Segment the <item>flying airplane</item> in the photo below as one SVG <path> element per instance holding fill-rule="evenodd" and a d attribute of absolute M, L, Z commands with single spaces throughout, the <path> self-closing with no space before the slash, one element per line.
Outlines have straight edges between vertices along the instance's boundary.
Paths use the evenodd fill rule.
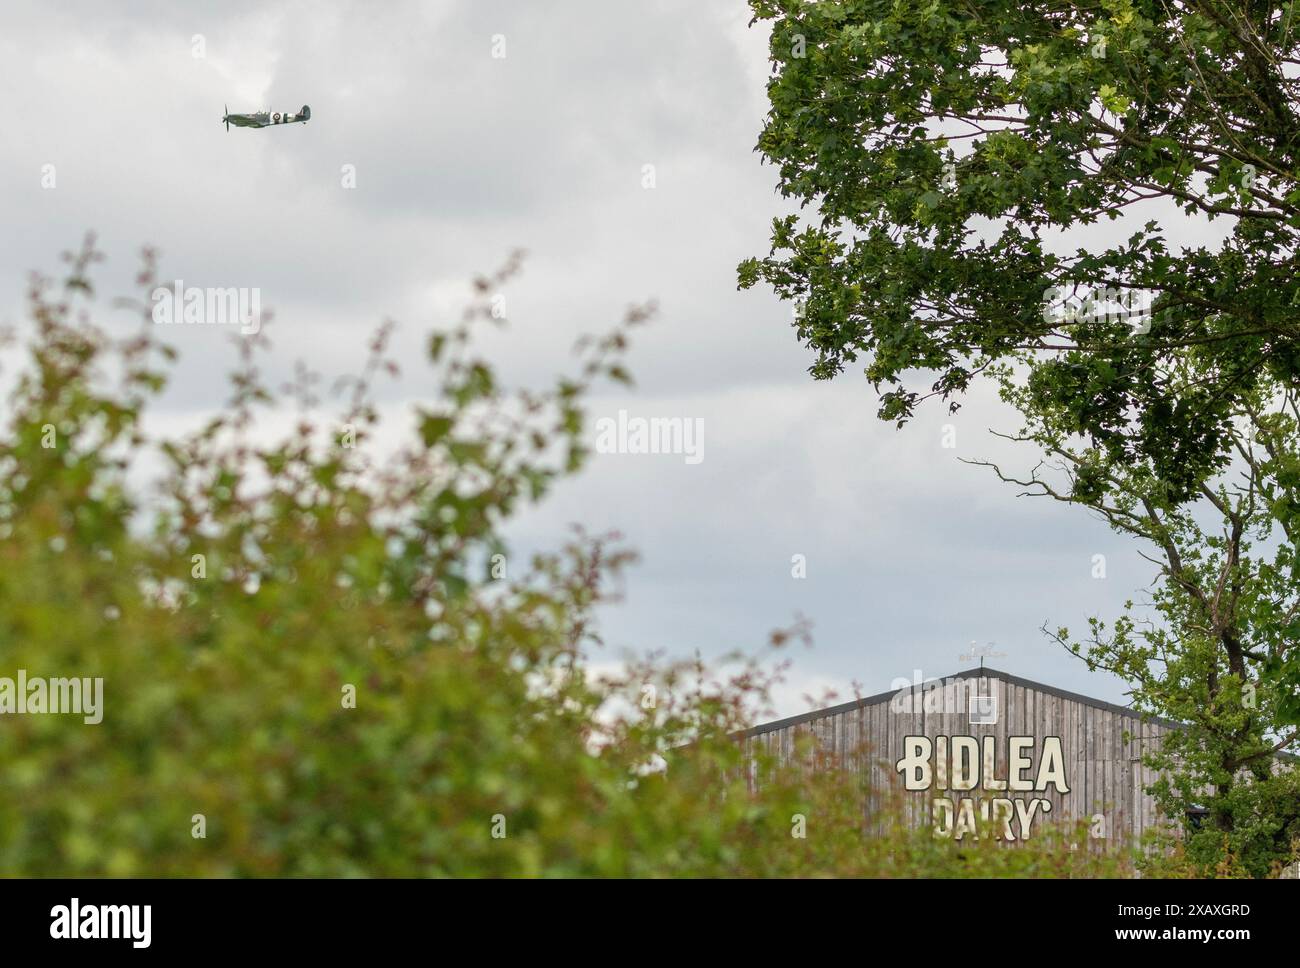
<path fill-rule="evenodd" d="M 231 124 L 242 127 L 259 128 L 276 125 L 300 122 L 304 123 L 310 119 L 311 113 L 309 106 L 304 105 L 298 114 L 264 111 L 245 114 L 230 114 L 227 106 L 222 120 L 226 125 L 228 132 Z"/>

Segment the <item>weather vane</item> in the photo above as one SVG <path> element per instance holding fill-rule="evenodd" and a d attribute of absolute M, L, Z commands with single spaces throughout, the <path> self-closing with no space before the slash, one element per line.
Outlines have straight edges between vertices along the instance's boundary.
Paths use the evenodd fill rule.
<path fill-rule="evenodd" d="M 959 661 L 963 662 L 972 661 L 979 659 L 981 668 L 983 668 L 985 658 L 992 658 L 1005 657 L 1006 653 L 996 651 L 996 644 L 991 642 L 984 646 L 978 646 L 973 639 L 970 644 L 970 652 L 959 656 Z"/>

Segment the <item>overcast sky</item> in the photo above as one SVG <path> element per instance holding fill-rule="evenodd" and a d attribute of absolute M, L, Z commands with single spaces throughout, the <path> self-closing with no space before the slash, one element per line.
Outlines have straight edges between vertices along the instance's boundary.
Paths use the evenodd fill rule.
<path fill-rule="evenodd" d="M 630 303 L 657 298 L 659 319 L 639 334 L 629 361 L 638 386 L 596 398 L 592 414 L 703 418 L 704 460 L 688 465 L 681 455 L 597 455 L 587 471 L 514 526 L 519 548 L 557 546 L 571 522 L 620 530 L 642 559 L 627 575 L 625 601 L 602 614 L 610 659 L 625 648 L 685 655 L 761 651 L 768 632 L 802 614 L 813 622 L 814 647 L 797 648 L 778 712 L 804 712 L 806 694 L 884 691 L 896 677 L 954 673 L 972 641 L 1006 654 L 988 665 L 1111 701 L 1124 701 L 1120 682 L 1088 670 L 1037 631 L 1044 622 L 1080 628 L 1090 614 L 1111 618 L 1154 577 L 1132 544 L 1081 510 L 1026 499 L 958 458 L 1000 457 L 1027 468 L 1034 455 L 997 446 L 988 429 L 1015 430 L 1017 422 L 984 387 L 953 417 L 934 405 L 901 431 L 875 420 L 876 399 L 858 370 L 819 384 L 806 375 L 810 354 L 794 339 L 790 309 L 765 291 L 737 292 L 734 267 L 744 257 L 767 254 L 770 217 L 782 211 L 774 173 L 753 151 L 765 109 L 766 37 L 740 1 L 605 2 L 249 3 L 6 3 L 0 9 L 0 49 L 7 115 L 0 156 L 5 231 L 0 234 L 0 320 L 19 323 L 27 271 L 58 269 L 57 256 L 93 228 L 110 260 L 99 275 L 104 295 L 126 293 L 141 245 L 160 249 L 162 278 L 192 285 L 257 287 L 276 318 L 270 330 L 280 377 L 300 358 L 329 375 L 350 371 L 379 320 L 397 319 L 404 356 L 414 361 L 429 323 L 454 318 L 473 274 L 495 269 L 516 246 L 529 250 L 524 277 L 505 292 L 511 326 L 490 348 L 509 380 L 542 384 L 564 369 L 577 334 L 609 329 Z M 204 327 L 167 331 L 184 355 L 155 426 L 182 426 L 223 403 L 227 333 Z M 311 123 L 270 130 L 223 129 L 222 111 L 294 110 L 311 105 Z M 422 392 L 416 364 L 386 402 L 405 410 Z M 791 577 L 794 554 L 806 556 L 807 578 Z M 1106 555 L 1106 578 L 1091 577 L 1096 554 Z M 355 189 L 342 186 L 345 165 L 355 166 Z M 954 427 L 956 448 L 943 447 L 945 424 Z M 645 165 L 654 165 L 654 188 L 643 187 Z"/>

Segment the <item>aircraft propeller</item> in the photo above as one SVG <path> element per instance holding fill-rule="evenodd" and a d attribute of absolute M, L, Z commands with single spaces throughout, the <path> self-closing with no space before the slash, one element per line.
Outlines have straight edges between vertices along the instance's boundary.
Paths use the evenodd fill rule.
<path fill-rule="evenodd" d="M 224 112 L 223 115 L 223 121 L 225 125 L 227 132 L 229 131 L 230 125 L 228 118 L 228 105 L 223 105 Z"/>

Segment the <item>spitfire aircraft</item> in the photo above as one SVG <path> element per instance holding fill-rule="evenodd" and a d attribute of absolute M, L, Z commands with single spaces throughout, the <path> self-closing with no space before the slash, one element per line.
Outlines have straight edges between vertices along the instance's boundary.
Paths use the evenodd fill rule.
<path fill-rule="evenodd" d="M 223 119 L 228 132 L 231 124 L 242 127 L 259 128 L 276 125 L 300 122 L 306 123 L 312 115 L 309 106 L 304 105 L 298 114 L 265 111 L 243 114 L 230 114 L 227 107 Z"/>

